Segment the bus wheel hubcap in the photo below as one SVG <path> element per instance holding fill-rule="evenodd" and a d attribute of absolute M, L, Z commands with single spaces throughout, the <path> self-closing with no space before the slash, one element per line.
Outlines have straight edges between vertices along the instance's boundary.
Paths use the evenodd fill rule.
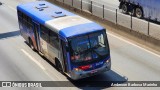
<path fill-rule="evenodd" d="M 137 8 L 136 11 L 136 16 L 139 18 L 143 17 L 142 16 L 142 12 L 140 8 Z"/>
<path fill-rule="evenodd" d="M 122 13 L 127 13 L 127 6 L 124 4 L 122 7 Z"/>

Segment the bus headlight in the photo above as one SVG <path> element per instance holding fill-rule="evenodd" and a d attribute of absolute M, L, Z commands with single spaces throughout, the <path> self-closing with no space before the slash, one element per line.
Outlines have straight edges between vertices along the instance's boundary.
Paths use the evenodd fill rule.
<path fill-rule="evenodd" d="M 82 70 L 78 68 L 74 68 L 74 71 L 78 72 L 82 71 Z"/>
<path fill-rule="evenodd" d="M 106 63 L 108 64 L 110 61 L 111 60 L 107 60 Z"/>

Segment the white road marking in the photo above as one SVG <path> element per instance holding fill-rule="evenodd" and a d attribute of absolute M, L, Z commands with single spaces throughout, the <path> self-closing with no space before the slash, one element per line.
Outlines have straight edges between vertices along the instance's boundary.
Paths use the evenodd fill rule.
<path fill-rule="evenodd" d="M 16 9 L 12 7 L 8 6 L 9 8 L 15 11 L 16 11 Z"/>
<path fill-rule="evenodd" d="M 134 46 L 139 48 L 145 51 L 158 57 L 160 57 L 160 55 L 146 49 L 133 43 L 126 40 L 120 37 L 115 35 L 108 32 L 107 33 L 107 34 L 118 39 L 127 43 Z"/>
<path fill-rule="evenodd" d="M 56 79 L 51 76 L 50 75 L 48 72 L 44 71 L 48 77 L 52 79 L 54 82 L 55 80 Z"/>
<path fill-rule="evenodd" d="M 41 68 L 44 70 L 46 69 L 42 66 L 44 65 L 42 65 L 34 58 L 28 53 L 23 49 L 20 50 L 26 55 L 34 62 Z"/>
<path fill-rule="evenodd" d="M 26 53 L 28 52 L 23 49 L 20 50 L 27 56 L 40 67 L 46 74 L 48 76 L 54 81 L 56 80 L 47 72 L 47 70 L 42 66 L 44 65 L 42 65 L 34 58 L 28 53 Z M 62 80 L 60 78 L 55 75 L 54 75 L 58 80 Z"/>
<path fill-rule="evenodd" d="M 5 6 L 13 10 L 14 11 L 18 11 L 16 9 L 8 5 L 4 4 L 4 6 Z"/>
<path fill-rule="evenodd" d="M 47 75 L 48 76 L 54 81 L 56 81 L 54 80 L 58 81 L 62 80 L 61 77 L 57 76 L 57 74 L 51 73 L 50 74 L 47 70 L 45 71 L 44 71 Z M 58 71 L 58 73 L 59 73 L 59 72 Z M 54 77 L 54 78 L 53 79 L 53 77 Z M 56 78 L 56 79 L 55 80 L 55 78 Z"/>
<path fill-rule="evenodd" d="M 40 67 L 46 74 L 48 76 L 54 81 L 56 80 L 47 72 L 47 71 L 43 66 L 42 64 L 41 64 L 34 58 L 28 53 L 26 53 L 28 52 L 23 49 L 20 50 L 27 56 Z M 53 75 L 57 78 L 55 79 L 62 80 L 60 78 L 55 75 Z"/>

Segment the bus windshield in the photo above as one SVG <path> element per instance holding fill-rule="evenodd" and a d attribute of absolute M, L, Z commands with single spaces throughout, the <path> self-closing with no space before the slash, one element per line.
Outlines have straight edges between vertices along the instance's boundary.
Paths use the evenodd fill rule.
<path fill-rule="evenodd" d="M 107 57 L 109 53 L 109 49 L 107 37 L 105 32 L 103 31 L 104 32 L 100 32 L 84 35 L 80 36 L 71 38 L 69 42 L 70 44 L 70 48 L 71 62 L 76 63 L 82 63 L 95 61 L 100 60 Z"/>

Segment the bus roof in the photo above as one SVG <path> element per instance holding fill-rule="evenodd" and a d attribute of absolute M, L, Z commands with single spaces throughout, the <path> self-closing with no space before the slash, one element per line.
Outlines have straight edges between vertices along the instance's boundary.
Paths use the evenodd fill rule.
<path fill-rule="evenodd" d="M 45 1 L 34 1 L 36 2 L 32 2 L 24 4 L 18 5 L 17 8 L 20 11 L 24 13 L 28 16 L 32 18 L 33 20 L 41 24 L 46 26 L 52 30 L 60 34 L 61 36 L 66 37 L 76 36 L 76 35 L 88 33 L 97 31 L 98 30 L 103 30 L 104 28 L 97 24 L 89 20 L 74 14 L 59 7 L 55 5 Z"/>

